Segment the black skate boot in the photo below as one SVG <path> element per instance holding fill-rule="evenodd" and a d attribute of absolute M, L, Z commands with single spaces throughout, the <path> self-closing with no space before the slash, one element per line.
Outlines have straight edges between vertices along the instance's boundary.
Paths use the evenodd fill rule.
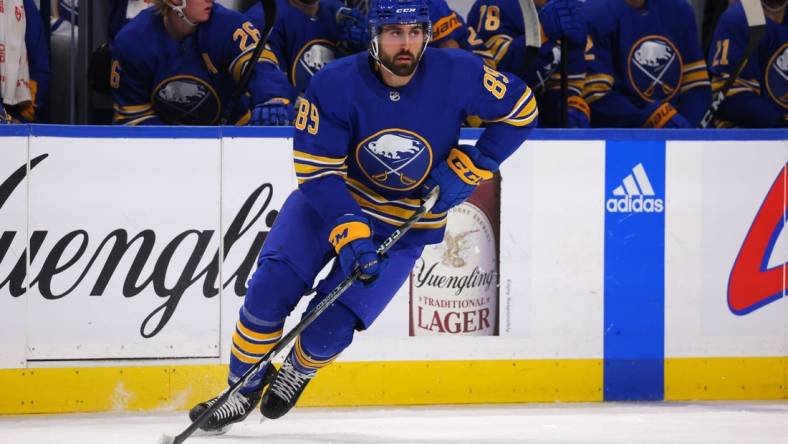
<path fill-rule="evenodd" d="M 255 408 L 260 400 L 263 389 L 276 377 L 276 371 L 273 365 L 269 364 L 263 377 L 260 388 L 252 392 L 245 394 L 238 392 L 231 395 L 226 402 L 215 411 L 200 427 L 203 431 L 220 434 L 226 432 L 230 425 L 234 423 L 243 421 Z M 210 408 L 226 391 L 218 396 L 197 405 L 190 410 L 189 415 L 190 419 L 194 421 L 204 412 Z"/>
<path fill-rule="evenodd" d="M 289 359 L 286 359 L 273 381 L 263 396 L 260 409 L 263 416 L 270 419 L 276 419 L 286 414 L 295 404 L 309 382 L 313 378 L 314 374 L 306 374 L 299 371 L 292 366 Z"/>

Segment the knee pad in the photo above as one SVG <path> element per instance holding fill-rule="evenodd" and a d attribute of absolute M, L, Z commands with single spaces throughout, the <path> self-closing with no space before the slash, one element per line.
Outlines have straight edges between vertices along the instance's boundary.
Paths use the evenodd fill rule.
<path fill-rule="evenodd" d="M 307 327 L 298 337 L 291 353 L 291 362 L 306 373 L 310 373 L 331 363 L 352 341 L 356 326 L 359 322 L 358 317 L 340 302 L 336 302 L 330 306 Z M 309 310 L 316 304 L 311 302 Z"/>
<path fill-rule="evenodd" d="M 299 301 L 307 289 L 307 285 L 299 275 L 285 262 L 269 258 L 263 258 L 249 281 L 247 292 L 241 312 L 253 324 L 260 324 L 264 325 L 277 322 L 283 322 Z"/>

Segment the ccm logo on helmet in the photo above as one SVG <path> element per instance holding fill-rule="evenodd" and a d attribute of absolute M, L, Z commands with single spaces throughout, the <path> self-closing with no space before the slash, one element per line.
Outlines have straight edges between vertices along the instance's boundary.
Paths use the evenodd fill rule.
<path fill-rule="evenodd" d="M 395 13 L 405 13 L 416 12 L 416 8 L 399 8 L 401 9 L 396 9 Z"/>

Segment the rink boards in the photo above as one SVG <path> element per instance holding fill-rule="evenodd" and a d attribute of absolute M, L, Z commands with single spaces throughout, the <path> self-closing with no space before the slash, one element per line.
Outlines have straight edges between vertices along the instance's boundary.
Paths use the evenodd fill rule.
<path fill-rule="evenodd" d="M 302 399 L 302 405 L 365 405 L 681 399 L 779 399 L 788 397 L 788 305 L 785 301 L 788 246 L 785 233 L 788 145 L 785 131 L 542 131 L 538 131 L 502 168 L 500 215 L 500 277 L 497 336 L 444 335 L 410 336 L 409 284 L 402 288 L 382 316 L 332 365 L 321 371 Z M 0 413 L 183 408 L 222 389 L 230 336 L 257 253 L 275 215 L 296 183 L 292 167 L 290 129 L 218 128 L 0 127 L 0 392 Z M 461 137 L 472 141 L 480 133 L 467 130 Z M 460 318 L 446 317 L 444 326 L 456 325 Z"/>

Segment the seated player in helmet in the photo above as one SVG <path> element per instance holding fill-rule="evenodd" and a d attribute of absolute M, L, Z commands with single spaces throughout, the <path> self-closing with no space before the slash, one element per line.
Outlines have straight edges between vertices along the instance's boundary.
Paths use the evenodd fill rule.
<path fill-rule="evenodd" d="M 499 165 L 521 146 L 537 122 L 536 102 L 530 89 L 518 77 L 494 70 L 465 50 L 428 48 L 431 28 L 427 0 L 373 0 L 368 18 L 372 37 L 369 50 L 334 61 L 315 75 L 299 105 L 295 120 L 294 161 L 299 187 L 289 195 L 261 250 L 233 335 L 228 383 L 237 383 L 244 374 L 280 341 L 285 320 L 324 266 L 336 258 L 327 277 L 318 283 L 309 310 L 319 303 L 346 277 L 358 271 L 359 279 L 301 332 L 278 373 L 268 364 L 211 414 L 202 427 L 210 431 L 224 431 L 228 425 L 245 419 L 260 402 L 262 415 L 275 420 L 290 411 L 319 369 L 330 364 L 352 342 L 356 331 L 369 329 L 410 274 L 425 245 L 443 242 L 448 210 L 466 200 L 484 178 L 492 178 Z M 436 204 L 382 257 L 375 252 L 377 246 L 414 214 L 422 199 L 437 186 L 440 191 Z M 472 113 L 489 122 L 475 145 L 460 144 L 458 139 L 463 120 Z M 217 397 L 194 406 L 189 415 L 194 420 L 217 401 Z"/>
<path fill-rule="evenodd" d="M 257 61 L 246 91 L 233 103 L 229 103 L 236 90 L 244 68 L 248 64 L 261 34 L 243 15 L 210 0 L 153 0 L 154 7 L 143 10 L 116 35 L 112 50 L 113 58 L 110 81 L 115 110 L 114 123 L 129 125 L 211 125 L 219 123 L 262 125 L 285 125 L 289 123 L 295 93 L 269 51 L 263 51 L 261 58 Z"/>

